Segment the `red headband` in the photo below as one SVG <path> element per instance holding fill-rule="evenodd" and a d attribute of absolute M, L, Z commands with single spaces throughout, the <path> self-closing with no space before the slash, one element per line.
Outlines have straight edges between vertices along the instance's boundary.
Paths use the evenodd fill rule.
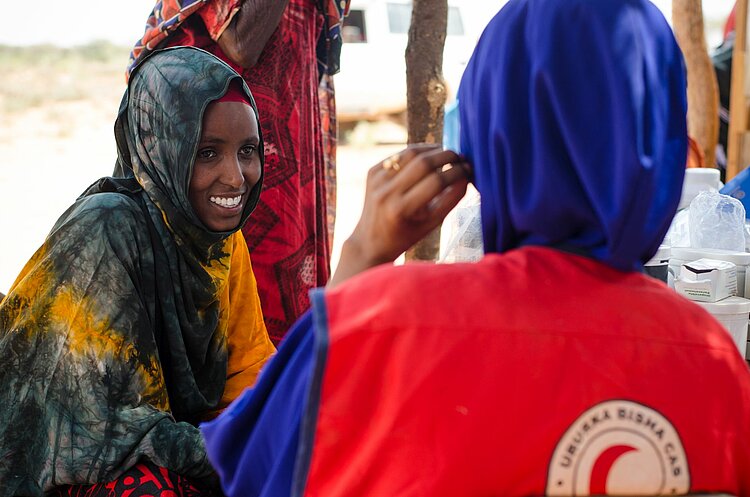
<path fill-rule="evenodd" d="M 231 82 L 229 87 L 226 92 L 223 96 L 216 100 L 218 102 L 240 102 L 245 104 L 250 105 L 250 100 L 243 88 L 239 80 L 236 79 Z"/>

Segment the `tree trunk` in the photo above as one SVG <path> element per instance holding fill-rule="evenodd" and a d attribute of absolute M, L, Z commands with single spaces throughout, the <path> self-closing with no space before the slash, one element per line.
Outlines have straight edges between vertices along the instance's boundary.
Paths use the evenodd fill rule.
<path fill-rule="evenodd" d="M 446 85 L 442 75 L 442 60 L 446 34 L 448 9 L 447 0 L 413 0 L 412 14 L 405 57 L 406 63 L 408 143 L 442 143 L 444 108 L 447 96 Z M 440 228 L 438 228 L 406 252 L 406 260 L 437 260 L 439 253 Z"/>
<path fill-rule="evenodd" d="M 672 0 L 673 28 L 686 62 L 688 85 L 688 133 L 695 139 L 704 155 L 706 165 L 714 167 L 715 162 L 715 149 L 718 139 L 719 120 L 718 115 L 718 82 L 708 53 L 705 37 L 701 0 Z"/>
<path fill-rule="evenodd" d="M 730 87 L 730 100 L 727 156 L 726 181 L 733 179 L 738 173 L 744 169 L 748 163 L 747 145 L 748 117 L 748 105 L 746 93 L 747 27 L 747 14 L 748 4 L 747 0 L 737 0 L 735 14 L 735 43 L 732 58 L 732 69 Z"/>

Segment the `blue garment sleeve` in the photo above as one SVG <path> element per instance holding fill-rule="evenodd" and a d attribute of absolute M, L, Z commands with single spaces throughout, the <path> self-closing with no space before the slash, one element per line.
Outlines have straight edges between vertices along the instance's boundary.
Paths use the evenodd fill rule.
<path fill-rule="evenodd" d="M 210 460 L 219 474 L 224 491 L 228 497 L 290 497 L 295 479 L 295 471 L 305 480 L 311 443 L 300 443 L 300 433 L 303 428 L 305 415 L 316 415 L 319 389 L 315 371 L 322 369 L 325 355 L 320 353 L 320 342 L 316 341 L 315 316 L 311 310 L 300 318 L 287 335 L 275 357 L 266 365 L 254 387 L 247 390 L 216 419 L 201 426 Z M 316 299 L 325 312 L 321 290 Z M 302 468 L 294 468 L 298 459 L 302 460 Z M 294 485 L 299 488 L 304 487 L 304 480 Z"/>

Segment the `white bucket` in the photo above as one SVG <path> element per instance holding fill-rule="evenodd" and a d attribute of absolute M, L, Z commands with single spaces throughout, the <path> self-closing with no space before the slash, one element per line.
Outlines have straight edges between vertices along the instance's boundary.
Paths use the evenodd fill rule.
<path fill-rule="evenodd" d="M 731 262 L 736 265 L 737 273 L 737 296 L 742 297 L 750 297 L 750 278 L 746 278 L 747 269 L 750 265 L 750 253 L 746 252 L 739 252 L 717 249 L 700 249 L 680 247 L 672 247 L 669 262 L 669 282 L 671 287 L 673 287 L 673 276 L 679 275 L 680 267 L 684 264 L 695 261 L 702 258 L 707 258 Z"/>
<path fill-rule="evenodd" d="M 748 330 L 748 324 L 750 321 L 750 300 L 738 297 L 730 297 L 716 302 L 694 302 L 706 310 L 729 331 L 743 358 L 746 358 Z"/>

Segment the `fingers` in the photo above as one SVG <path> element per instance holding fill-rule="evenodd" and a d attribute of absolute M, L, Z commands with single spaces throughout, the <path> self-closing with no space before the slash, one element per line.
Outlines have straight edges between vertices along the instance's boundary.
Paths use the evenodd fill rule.
<path fill-rule="evenodd" d="M 448 187 L 431 202 L 428 206 L 424 206 L 413 218 L 409 219 L 410 229 L 410 234 L 413 238 L 412 242 L 414 243 L 432 231 L 440 225 L 448 214 L 461 200 L 464 196 L 468 185 L 468 181 L 464 179 Z"/>
<path fill-rule="evenodd" d="M 435 200 L 431 205 L 431 213 L 436 226 L 442 221 L 455 206 L 459 203 L 466 193 L 469 181 L 466 178 L 453 184 L 444 190 Z"/>
<path fill-rule="evenodd" d="M 408 164 L 422 153 L 441 150 L 439 146 L 434 144 L 413 144 L 380 162 L 369 170 L 368 175 L 368 180 L 375 188 L 391 180 L 395 174 L 400 173 L 405 167 Z"/>
<path fill-rule="evenodd" d="M 412 146 L 386 159 L 370 170 L 368 177 L 368 188 L 371 198 L 381 205 L 390 204 L 404 221 L 420 223 L 434 217 L 440 219 L 451 210 L 464 193 L 470 172 L 470 168 L 459 155 L 452 151 L 442 149 L 435 145 L 420 144 Z M 453 195 L 459 195 L 456 200 Z"/>
<path fill-rule="evenodd" d="M 414 157 L 408 162 L 402 165 L 401 171 L 392 179 L 391 186 L 392 190 L 403 193 L 408 191 L 424 179 L 433 175 L 447 164 L 461 162 L 462 159 L 453 151 L 437 149 L 426 151 Z"/>
<path fill-rule="evenodd" d="M 452 164 L 447 169 L 435 171 L 419 180 L 416 184 L 403 194 L 402 193 L 400 210 L 405 217 L 415 216 L 420 211 L 427 207 L 432 211 L 437 207 L 431 204 L 438 199 L 440 195 L 450 187 L 454 185 L 463 184 L 464 191 L 468 181 L 466 169 L 459 165 Z"/>

